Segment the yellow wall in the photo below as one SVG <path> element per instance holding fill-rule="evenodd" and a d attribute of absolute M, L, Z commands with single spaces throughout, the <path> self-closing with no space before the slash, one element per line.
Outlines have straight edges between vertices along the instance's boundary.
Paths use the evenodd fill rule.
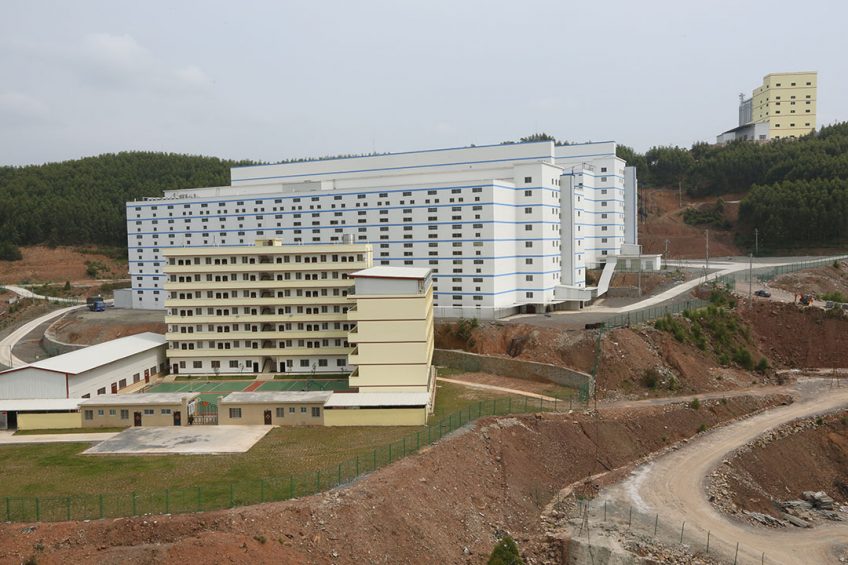
<path fill-rule="evenodd" d="M 312 417 L 312 407 L 319 407 L 321 415 L 325 412 L 322 403 L 287 404 L 281 403 L 247 404 L 239 403 L 223 403 L 219 405 L 218 416 L 220 425 L 265 425 L 264 414 L 265 410 L 271 410 L 272 426 L 323 425 L 323 416 Z M 230 408 L 241 408 L 241 418 L 230 418 Z M 282 418 L 278 418 L 276 414 L 277 408 L 284 408 L 285 414 Z M 306 413 L 301 412 L 301 407 L 306 407 Z M 291 413 L 288 408 L 294 408 L 295 412 Z"/>
<path fill-rule="evenodd" d="M 329 426 L 418 426 L 425 425 L 427 417 L 426 408 L 394 408 L 372 409 L 335 409 L 325 410 L 324 417 L 324 425 Z"/>
<path fill-rule="evenodd" d="M 82 427 L 81 422 L 81 414 L 77 412 L 69 413 L 44 413 L 18 414 L 17 421 L 19 430 L 69 429 L 74 429 Z"/>
<path fill-rule="evenodd" d="M 173 403 L 175 404 L 135 405 L 118 404 L 112 405 L 81 406 L 80 411 L 82 422 L 82 427 L 130 427 L 134 425 L 134 412 L 142 412 L 142 427 L 158 427 L 173 426 L 173 412 L 181 411 L 181 426 L 188 426 L 188 407 L 183 404 Z M 93 412 L 91 420 L 86 420 L 85 413 L 88 409 Z M 121 410 L 127 410 L 127 418 L 121 418 Z M 144 409 L 153 410 L 154 414 L 144 414 Z M 162 409 L 169 409 L 172 413 L 162 414 Z M 110 414 L 110 410 L 115 410 L 115 415 Z M 98 414 L 101 409 L 104 415 Z"/>
<path fill-rule="evenodd" d="M 752 121 L 760 123 L 769 122 L 769 139 L 797 137 L 807 134 L 816 129 L 817 95 L 817 73 L 772 73 L 763 78 L 763 85 L 754 90 L 752 100 Z"/>

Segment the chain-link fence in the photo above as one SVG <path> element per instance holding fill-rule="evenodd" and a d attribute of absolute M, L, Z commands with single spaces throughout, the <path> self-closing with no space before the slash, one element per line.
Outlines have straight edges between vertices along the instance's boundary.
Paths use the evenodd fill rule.
<path fill-rule="evenodd" d="M 84 520 L 158 514 L 186 513 L 228 508 L 274 501 L 280 501 L 321 492 L 350 482 L 415 452 L 476 419 L 487 416 L 541 412 L 561 412 L 586 406 L 577 399 L 547 400 L 522 396 L 507 396 L 470 405 L 425 427 L 419 428 L 398 440 L 329 467 L 294 475 L 230 482 L 213 482 L 186 488 L 167 488 L 153 491 L 38 497 L 0 496 L 0 520 L 11 522 Z"/>
<path fill-rule="evenodd" d="M 634 325 L 652 321 L 663 317 L 670 314 L 676 314 L 681 313 L 686 310 L 691 310 L 707 306 L 710 302 L 698 299 L 692 299 L 682 302 L 674 303 L 662 306 L 657 306 L 617 315 L 603 322 L 604 328 L 609 329 Z"/>
<path fill-rule="evenodd" d="M 734 539 L 724 538 L 701 526 L 695 521 L 668 518 L 660 512 L 643 512 L 632 506 L 597 498 L 593 500 L 579 500 L 569 519 L 573 538 L 582 544 L 587 545 L 590 553 L 592 548 L 623 546 L 627 550 L 650 557 L 659 562 L 727 563 L 756 565 L 779 564 L 778 560 L 769 558 L 768 547 L 753 547 Z M 614 539 L 614 543 L 609 543 L 610 538 Z"/>

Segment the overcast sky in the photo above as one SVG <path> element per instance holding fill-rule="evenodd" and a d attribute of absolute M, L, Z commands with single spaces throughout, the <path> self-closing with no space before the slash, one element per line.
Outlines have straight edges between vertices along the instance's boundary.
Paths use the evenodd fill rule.
<path fill-rule="evenodd" d="M 690 145 L 736 125 L 738 92 L 750 93 L 770 71 L 818 70 L 818 125 L 848 119 L 848 2 L 757 0 L 575 2 L 571 0 L 504 2 L 495 0 L 355 1 L 85 1 L 4 0 L 0 6 L 0 164 L 40 163 L 122 150 L 153 150 L 272 161 L 285 158 L 496 143 L 541 130 L 570 141 L 615 140 L 643 151 L 656 144 Z M 788 14 L 802 14 L 807 28 L 794 32 Z"/>

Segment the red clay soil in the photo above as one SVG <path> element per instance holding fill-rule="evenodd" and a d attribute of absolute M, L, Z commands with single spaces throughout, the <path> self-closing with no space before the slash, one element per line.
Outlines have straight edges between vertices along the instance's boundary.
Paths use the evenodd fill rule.
<path fill-rule="evenodd" d="M 800 499 L 803 491 L 824 491 L 836 501 L 843 504 L 848 502 L 848 420 L 848 411 L 823 417 L 821 421 L 813 419 L 790 423 L 782 428 L 788 435 L 769 441 L 759 442 L 741 456 L 733 458 L 725 475 L 732 500 L 739 509 L 774 514 L 777 509 L 775 502 Z"/>
<path fill-rule="evenodd" d="M 709 353 L 701 351 L 692 345 L 678 342 L 668 333 L 655 330 L 650 325 L 633 328 L 623 328 L 604 333 L 601 348 L 601 357 L 596 380 L 596 388 L 599 398 L 639 398 L 650 395 L 688 394 L 748 387 L 756 378 L 746 371 L 730 367 L 722 368 Z M 457 337 L 454 324 L 437 324 L 436 329 L 436 347 L 450 349 L 461 349 L 482 354 L 503 356 L 558 365 L 590 373 L 594 364 L 596 332 L 541 327 L 518 324 L 480 323 L 479 327 L 472 331 L 472 341 L 466 342 Z M 657 370 L 663 377 L 653 391 L 643 385 L 644 376 L 649 369 Z"/>
<path fill-rule="evenodd" d="M 104 312 L 90 312 L 86 310 L 78 310 L 65 315 L 50 326 L 49 331 L 53 338 L 66 343 L 85 345 L 92 345 L 118 338 L 145 332 L 150 332 L 162 334 L 166 333 L 166 325 L 164 321 L 164 313 L 160 311 L 153 311 L 113 309 L 108 309 Z"/>
<path fill-rule="evenodd" d="M 118 262 L 106 256 L 97 254 L 83 254 L 73 248 L 63 247 L 52 248 L 41 246 L 21 247 L 23 259 L 19 261 L 0 261 L 0 282 L 11 284 L 18 284 L 26 281 L 34 283 L 50 282 L 63 283 L 67 281 L 72 283 L 81 282 L 89 284 L 94 282 L 86 273 L 85 261 L 97 261 L 108 267 L 108 272 L 100 274 L 102 278 L 128 278 L 127 264 Z"/>
<path fill-rule="evenodd" d="M 791 304 L 771 302 L 755 302 L 753 310 L 742 309 L 742 315 L 752 326 L 752 333 L 758 349 L 769 358 L 773 365 L 791 368 L 848 368 L 848 317 L 835 315 L 839 312 L 829 312 L 816 308 L 806 308 Z"/>
<path fill-rule="evenodd" d="M 540 511 L 561 488 L 595 473 L 627 465 L 674 442 L 695 435 L 700 425 L 710 426 L 788 400 L 786 396 L 746 397 L 704 402 L 698 411 L 683 404 L 658 406 L 602 414 L 597 422 L 582 414 L 534 415 L 480 420 L 468 430 L 337 491 L 291 501 L 210 513 L 51 524 L 0 524 L 0 563 L 20 563 L 31 558 L 42 564 L 87 563 L 126 564 L 161 562 L 240 563 L 484 563 L 498 537 L 508 532 L 516 538 L 525 555 L 537 561 L 545 552 L 544 532 L 539 521 Z"/>
<path fill-rule="evenodd" d="M 646 211 L 648 217 L 639 223 L 639 239 L 645 253 L 664 253 L 666 240 L 668 240 L 669 257 L 673 259 L 692 259 L 703 258 L 705 253 L 705 226 L 695 226 L 684 224 L 682 214 L 686 207 L 714 203 L 718 198 L 712 197 L 693 199 L 683 194 L 683 209 L 679 204 L 677 189 L 640 189 L 642 209 Z M 734 243 L 734 235 L 732 230 L 720 230 L 710 226 L 710 253 L 712 257 L 727 256 L 737 256 L 741 253 Z M 734 223 L 738 215 L 738 203 L 727 203 L 725 207 L 725 217 Z M 739 199 L 739 195 L 722 195 L 725 202 L 734 202 Z"/>
<path fill-rule="evenodd" d="M 819 296 L 826 293 L 838 292 L 848 297 L 848 262 L 843 261 L 838 263 L 840 267 L 836 268 L 829 266 L 790 273 L 779 276 L 769 283 L 770 286 L 796 293 L 813 293 Z"/>

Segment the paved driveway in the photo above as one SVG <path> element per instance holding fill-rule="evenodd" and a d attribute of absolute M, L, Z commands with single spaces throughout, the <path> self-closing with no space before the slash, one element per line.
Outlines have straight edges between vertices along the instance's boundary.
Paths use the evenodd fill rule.
<path fill-rule="evenodd" d="M 140 427 L 130 428 L 86 450 L 84 454 L 94 455 L 111 454 L 129 455 L 138 454 L 213 454 L 246 452 L 271 430 L 273 426 L 244 426 L 240 425 L 230 426 L 225 425 L 197 426 L 178 427 Z"/>

